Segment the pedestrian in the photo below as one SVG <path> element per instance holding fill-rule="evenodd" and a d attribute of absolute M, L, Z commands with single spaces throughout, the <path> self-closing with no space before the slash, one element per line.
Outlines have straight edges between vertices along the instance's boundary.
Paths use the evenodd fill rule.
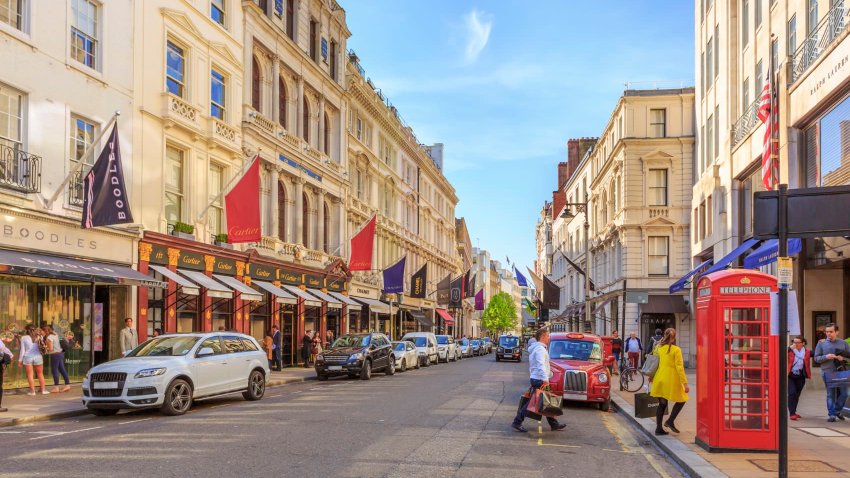
<path fill-rule="evenodd" d="M 272 326 L 272 357 L 274 366 L 278 371 L 282 370 L 282 361 L 281 338 L 281 333 L 278 326 L 276 324 Z"/>
<path fill-rule="evenodd" d="M 656 426 L 655 435 L 665 435 L 669 433 L 663 429 L 662 424 L 669 401 L 674 403 L 669 417 L 663 425 L 678 435 L 679 431 L 675 426 L 675 419 L 688 400 L 689 388 L 684 368 L 681 350 L 676 344 L 676 329 L 668 328 L 651 352 L 659 358 L 658 367 L 651 381 L 650 395 L 659 399 L 659 403 L 656 414 Z"/>
<path fill-rule="evenodd" d="M 220 325 L 217 330 L 220 331 L 226 331 L 226 329 L 224 325 Z"/>
<path fill-rule="evenodd" d="M 805 385 L 807 379 L 811 379 L 811 352 L 806 346 L 806 338 L 799 336 L 793 339 L 792 345 L 789 349 L 788 354 L 788 408 L 791 420 L 799 420 L 801 417 L 797 412 L 797 407 L 801 393 Z"/>
<path fill-rule="evenodd" d="M 610 367 L 614 375 L 618 374 L 618 368 L 620 365 L 622 346 L 623 348 L 623 341 L 616 329 L 612 333 L 611 348 L 612 346 L 612 353 L 615 358 L 615 366 Z"/>
<path fill-rule="evenodd" d="M 7 412 L 9 409 L 2 407 L 3 389 L 4 373 L 7 365 L 11 363 L 14 358 L 14 356 L 10 349 L 5 344 L 1 338 L 0 341 L 0 412 Z"/>
<path fill-rule="evenodd" d="M 51 371 L 54 383 L 53 393 L 60 393 L 70 391 L 70 382 L 68 373 L 65 366 L 65 352 L 67 348 L 67 343 L 63 344 L 55 330 L 50 325 L 46 325 L 42 328 L 45 329 L 47 334 L 45 340 L 49 344 L 48 348 L 49 352 Z M 61 390 L 59 387 L 59 379 L 60 373 L 66 385 Z"/>
<path fill-rule="evenodd" d="M 25 334 L 21 339 L 19 365 L 25 369 L 29 386 L 28 396 L 36 396 L 34 381 L 34 375 L 38 379 L 42 395 L 47 395 L 51 393 L 46 390 L 45 381 L 43 373 L 43 360 L 42 351 L 38 344 L 39 342 L 39 329 L 29 323 L 25 328 Z"/>
<path fill-rule="evenodd" d="M 656 328 L 654 334 L 650 339 L 644 352 L 644 356 L 650 354 L 654 350 L 656 345 L 663 339 L 664 335 L 661 329 Z"/>
<path fill-rule="evenodd" d="M 310 359 L 312 344 L 311 330 L 307 330 L 301 340 L 301 354 L 304 368 L 309 368 L 310 364 Z"/>
<path fill-rule="evenodd" d="M 548 328 L 539 328 L 535 334 L 535 342 L 529 345 L 529 361 L 530 383 L 531 387 L 528 391 L 528 397 L 522 395 L 519 405 L 518 410 L 511 427 L 518 432 L 527 433 L 527 429 L 523 427 L 523 422 L 525 418 L 529 401 L 534 392 L 539 389 L 549 390 L 549 379 L 552 375 L 550 368 L 549 354 L 547 349 L 549 342 L 549 332 Z M 560 424 L 554 417 L 546 417 L 549 425 L 552 431 L 559 431 L 566 428 L 566 424 Z"/>
<path fill-rule="evenodd" d="M 154 337 L 152 338 L 160 337 L 158 336 L 162 335 L 162 330 L 158 328 L 154 328 L 152 336 Z"/>
<path fill-rule="evenodd" d="M 125 355 L 138 346 L 138 336 L 133 324 L 133 318 L 125 318 L 125 328 L 121 329 L 120 339 L 122 355 Z"/>
<path fill-rule="evenodd" d="M 637 336 L 635 332 L 630 332 L 629 338 L 626 339 L 624 343 L 624 347 L 626 351 L 629 362 L 631 368 L 638 368 L 640 361 L 640 357 L 642 350 L 642 345 L 640 340 Z"/>
<path fill-rule="evenodd" d="M 311 343 L 311 362 L 314 363 L 318 354 L 322 351 L 321 339 L 319 331 L 315 331 Z"/>
<path fill-rule="evenodd" d="M 832 386 L 829 382 L 828 375 L 838 371 L 846 370 L 845 358 L 850 357 L 850 345 L 845 341 L 838 338 L 838 326 L 832 322 L 824 328 L 826 338 L 817 344 L 814 354 L 814 361 L 820 364 L 823 379 L 826 385 L 826 397 L 828 413 L 828 422 L 834 422 L 838 419 L 842 420 L 846 419 L 841 413 L 848 396 L 847 385 Z"/>
<path fill-rule="evenodd" d="M 274 348 L 274 342 L 272 336 L 274 332 L 270 332 L 264 337 L 262 347 L 265 352 L 266 352 L 270 370 L 271 369 L 274 370 L 273 356 Z"/>
<path fill-rule="evenodd" d="M 326 333 L 326 339 L 325 348 L 330 348 L 333 343 L 334 339 L 334 333 L 333 331 L 329 329 Z"/>

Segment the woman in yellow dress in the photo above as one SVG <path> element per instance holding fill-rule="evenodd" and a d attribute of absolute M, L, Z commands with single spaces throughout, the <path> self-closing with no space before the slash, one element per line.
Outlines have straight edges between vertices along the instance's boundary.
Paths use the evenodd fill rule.
<path fill-rule="evenodd" d="M 674 403 L 668 420 L 663 425 L 675 433 L 680 433 L 675 426 L 675 419 L 688 400 L 689 388 L 684 368 L 681 349 L 676 345 L 676 331 L 672 328 L 667 328 L 662 339 L 656 343 L 653 352 L 659 359 L 659 364 L 651 384 L 650 395 L 659 399 L 659 404 L 656 416 L 657 425 L 655 435 L 665 435 L 669 433 L 663 429 L 662 423 L 669 401 Z"/>

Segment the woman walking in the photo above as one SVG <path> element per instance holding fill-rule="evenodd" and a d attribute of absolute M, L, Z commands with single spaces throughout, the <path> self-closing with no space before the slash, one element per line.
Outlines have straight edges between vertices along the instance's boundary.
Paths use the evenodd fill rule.
<path fill-rule="evenodd" d="M 657 427 L 654 435 L 665 435 L 670 434 L 662 428 L 662 424 L 675 433 L 680 432 L 675 426 L 675 419 L 688 400 L 689 387 L 686 378 L 681 350 L 676 344 L 676 330 L 669 327 L 664 333 L 663 338 L 656 342 L 653 352 L 659 359 L 659 364 L 651 383 L 650 395 L 659 399 L 659 404 L 656 415 Z M 674 403 L 667 422 L 663 422 L 664 416 L 669 401 Z"/>
<path fill-rule="evenodd" d="M 8 409 L 2 407 L 3 387 L 4 373 L 7 365 L 11 363 L 14 357 L 14 356 L 10 349 L 5 344 L 1 338 L 0 340 L 0 412 L 7 412 Z"/>
<path fill-rule="evenodd" d="M 34 373 L 38 379 L 42 395 L 47 395 L 51 393 L 46 390 L 43 372 L 43 361 L 42 352 L 39 344 L 40 338 L 39 329 L 29 323 L 25 328 L 25 334 L 21 339 L 21 344 L 19 360 L 19 365 L 25 368 L 30 391 L 29 390 L 28 395 L 32 396 L 36 395 L 34 381 Z"/>
<path fill-rule="evenodd" d="M 272 331 L 264 337 L 263 344 L 263 349 L 266 353 L 270 369 L 274 369 L 273 362 L 273 349 L 274 344 L 272 336 Z"/>
<path fill-rule="evenodd" d="M 788 407 L 791 420 L 797 420 L 802 417 L 797 413 L 797 406 L 799 402 L 800 396 L 807 380 L 811 378 L 811 350 L 807 348 L 806 339 L 801 336 L 794 338 L 788 353 Z"/>
<path fill-rule="evenodd" d="M 46 334 L 45 341 L 50 359 L 50 363 L 51 371 L 54 383 L 54 388 L 51 392 L 58 393 L 70 391 L 70 384 L 69 377 L 65 365 L 65 350 L 67 346 L 63 347 L 62 341 L 51 326 L 45 325 L 43 328 Z M 66 385 L 61 390 L 59 387 L 59 379 L 60 373 Z"/>

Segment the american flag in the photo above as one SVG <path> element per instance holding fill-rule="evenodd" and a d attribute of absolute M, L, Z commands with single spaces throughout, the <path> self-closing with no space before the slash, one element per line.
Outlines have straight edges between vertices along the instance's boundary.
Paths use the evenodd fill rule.
<path fill-rule="evenodd" d="M 773 138 L 773 133 L 778 130 L 778 103 L 775 88 L 773 84 L 773 71 L 771 67 L 768 72 L 766 83 L 763 88 L 758 109 L 758 118 L 766 125 L 763 142 L 762 167 L 762 180 L 766 190 L 773 190 L 779 179 L 778 145 L 778 141 Z"/>

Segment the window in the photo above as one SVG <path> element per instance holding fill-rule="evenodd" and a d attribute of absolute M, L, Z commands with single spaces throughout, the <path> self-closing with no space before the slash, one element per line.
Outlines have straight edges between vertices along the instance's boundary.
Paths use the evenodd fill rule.
<path fill-rule="evenodd" d="M 666 109 L 650 109 L 650 137 L 661 138 L 666 137 Z"/>
<path fill-rule="evenodd" d="M 705 168 L 712 164 L 713 164 L 714 152 L 714 118 L 712 114 L 707 121 L 706 128 L 707 128 L 705 140 L 706 140 L 706 153 Z"/>
<path fill-rule="evenodd" d="M 254 110 L 260 111 L 261 95 L 261 76 L 259 63 L 255 55 L 252 58 L 252 92 L 251 103 Z"/>
<path fill-rule="evenodd" d="M 713 84 L 714 74 L 714 41 L 712 37 L 707 43 L 706 52 L 706 88 L 710 89 Z"/>
<path fill-rule="evenodd" d="M 706 205 L 705 201 L 702 201 L 699 206 L 699 223 L 700 237 L 699 235 L 700 240 L 705 239 L 706 235 L 706 210 L 705 212 Z"/>
<path fill-rule="evenodd" d="M 648 270 L 649 275 L 658 276 L 665 276 L 669 275 L 669 271 L 668 244 L 669 238 L 665 236 L 650 236 L 647 243 L 648 247 L 648 261 L 649 265 Z"/>
<path fill-rule="evenodd" d="M 23 111 L 23 93 L 2 84 L 0 84 L 0 146 L 4 146 L 9 147 L 16 151 L 22 149 L 22 142 L 23 136 L 22 131 L 23 123 L 22 119 Z"/>
<path fill-rule="evenodd" d="M 754 0 L 755 4 L 755 24 L 757 30 L 762 23 L 763 17 L 762 6 L 763 0 Z"/>
<path fill-rule="evenodd" d="M 746 47 L 748 43 L 749 39 L 749 0 L 742 0 L 742 15 L 741 19 L 742 33 L 742 47 Z"/>
<path fill-rule="evenodd" d="M 96 4 L 89 0 L 72 0 L 71 52 L 72 58 L 89 67 L 95 69 L 97 57 L 97 22 L 98 8 Z"/>
<path fill-rule="evenodd" d="M 96 126 L 87 120 L 76 116 L 72 116 L 71 121 L 70 154 L 71 166 L 72 171 L 78 165 L 81 159 L 84 159 L 84 165 L 80 171 L 79 175 L 76 174 L 70 185 L 70 200 L 73 205 L 81 205 L 83 201 L 83 179 L 94 162 L 94 154 L 89 154 L 85 159 L 83 156 L 88 148 L 92 145 L 96 132 Z"/>
<path fill-rule="evenodd" d="M 199 347 L 197 352 L 199 352 L 205 348 L 209 348 L 212 349 L 214 354 L 222 354 L 223 352 L 221 345 L 221 341 L 220 341 L 219 337 L 212 337 L 214 338 L 209 338 L 203 341 Z"/>
<path fill-rule="evenodd" d="M 788 50 L 789 54 L 795 54 L 797 46 L 796 39 L 796 15 L 793 15 L 788 22 L 788 30 L 787 34 L 788 42 Z M 778 65 L 775 62 L 774 65 Z"/>
<path fill-rule="evenodd" d="M 226 84 L 224 75 L 212 68 L 211 73 L 211 82 L 210 115 L 221 120 L 225 119 Z"/>
<path fill-rule="evenodd" d="M 171 41 L 168 41 L 166 55 L 166 87 L 168 92 L 179 97 L 184 98 L 185 88 L 184 76 L 185 70 L 185 61 L 184 50 Z"/>
<path fill-rule="evenodd" d="M 0 21 L 18 30 L 23 31 L 24 29 L 24 14 L 26 7 L 26 0 L 0 0 Z"/>
<path fill-rule="evenodd" d="M 358 116 L 356 116 L 355 123 L 355 135 L 358 140 L 362 141 L 363 139 L 363 123 L 362 119 Z"/>
<path fill-rule="evenodd" d="M 309 104 L 305 94 L 305 96 L 303 99 L 303 115 L 302 119 L 303 129 L 303 138 L 309 145 L 310 137 L 310 115 Z"/>
<path fill-rule="evenodd" d="M 239 336 L 223 336 L 222 339 L 226 353 L 240 353 L 246 351 L 243 343 Z"/>
<path fill-rule="evenodd" d="M 709 195 L 706 200 L 706 236 L 711 236 L 712 232 L 713 220 L 713 214 L 712 197 L 713 196 Z"/>
<path fill-rule="evenodd" d="M 720 45 L 719 38 L 719 25 L 716 25 L 714 32 L 714 41 L 715 53 L 713 57 L 714 62 L 713 69 L 713 74 L 712 81 L 718 77 L 720 69 L 719 68 Z"/>
<path fill-rule="evenodd" d="M 182 222 L 182 217 L 184 174 L 184 152 L 170 145 L 166 146 L 166 167 L 165 190 L 165 216 L 166 220 L 169 224 L 173 224 L 178 221 Z"/>
<path fill-rule="evenodd" d="M 211 0 L 211 8 L 210 15 L 212 20 L 219 24 L 223 26 L 225 25 L 225 0 Z"/>
<path fill-rule="evenodd" d="M 778 40 L 773 40 L 771 43 L 771 53 L 772 65 L 774 65 L 774 69 L 779 63 L 779 44 Z M 767 74 L 771 74 L 770 70 Z"/>
<path fill-rule="evenodd" d="M 719 145 L 719 135 L 720 131 L 719 118 L 719 105 L 716 105 L 714 115 L 714 125 L 713 132 L 714 136 L 713 147 L 713 154 L 711 157 L 714 161 L 718 158 L 720 150 Z"/>
<path fill-rule="evenodd" d="M 763 65 L 763 61 L 759 60 L 756 66 L 756 80 L 754 87 L 755 93 L 754 98 L 758 98 L 760 91 L 764 87 Z"/>
<path fill-rule="evenodd" d="M 648 176 L 649 188 L 649 197 L 648 206 L 667 206 L 667 192 L 668 182 L 667 178 L 668 172 L 666 169 L 651 169 Z"/>
<path fill-rule="evenodd" d="M 355 176 L 356 196 L 358 199 L 362 199 L 362 194 L 363 190 L 362 186 L 362 174 L 361 172 L 358 168 L 355 173 Z"/>
<path fill-rule="evenodd" d="M 326 112 L 323 119 L 324 123 L 323 151 L 326 155 L 330 156 L 331 127 L 330 118 Z"/>
<path fill-rule="evenodd" d="M 220 194 L 221 194 L 223 186 L 223 167 L 216 164 L 211 164 L 209 169 L 208 190 L 208 199 L 210 206 L 208 214 L 209 222 L 209 229 L 211 234 L 215 235 L 223 233 L 223 222 L 224 212 Z"/>
<path fill-rule="evenodd" d="M 309 57 L 318 63 L 318 50 L 317 46 L 318 38 L 318 23 L 315 19 L 311 19 L 310 22 L 309 50 Z"/>
<path fill-rule="evenodd" d="M 704 96 L 706 89 L 707 84 L 706 65 L 706 59 L 705 52 L 701 52 L 700 65 L 700 78 L 702 83 L 701 87 L 701 91 Z"/>
<path fill-rule="evenodd" d="M 287 92 L 286 84 L 283 78 L 279 78 L 279 91 L 278 104 L 279 124 L 285 128 L 286 128 L 288 123 L 287 112 L 288 97 Z"/>
<path fill-rule="evenodd" d="M 746 111 L 747 108 L 750 104 L 750 81 L 748 76 L 743 82 L 742 91 L 742 104 L 741 109 L 742 113 Z"/>
<path fill-rule="evenodd" d="M 330 60 L 329 69 L 330 75 L 336 82 L 337 78 L 337 46 L 336 42 L 332 40 L 330 43 Z"/>
<path fill-rule="evenodd" d="M 808 35 L 812 35 L 815 31 L 817 27 L 818 21 L 818 0 L 808 0 L 807 17 L 807 29 Z"/>
<path fill-rule="evenodd" d="M 295 0 L 287 0 L 286 5 L 286 31 L 288 36 L 291 40 L 295 41 L 295 25 L 297 24 L 295 20 L 295 9 L 294 4 Z"/>
<path fill-rule="evenodd" d="M 287 211 L 288 207 L 286 207 L 287 201 L 287 194 L 286 189 L 282 183 L 279 180 L 277 184 L 270 187 L 278 187 L 278 231 L 276 231 L 278 238 L 283 241 L 287 241 Z"/>

